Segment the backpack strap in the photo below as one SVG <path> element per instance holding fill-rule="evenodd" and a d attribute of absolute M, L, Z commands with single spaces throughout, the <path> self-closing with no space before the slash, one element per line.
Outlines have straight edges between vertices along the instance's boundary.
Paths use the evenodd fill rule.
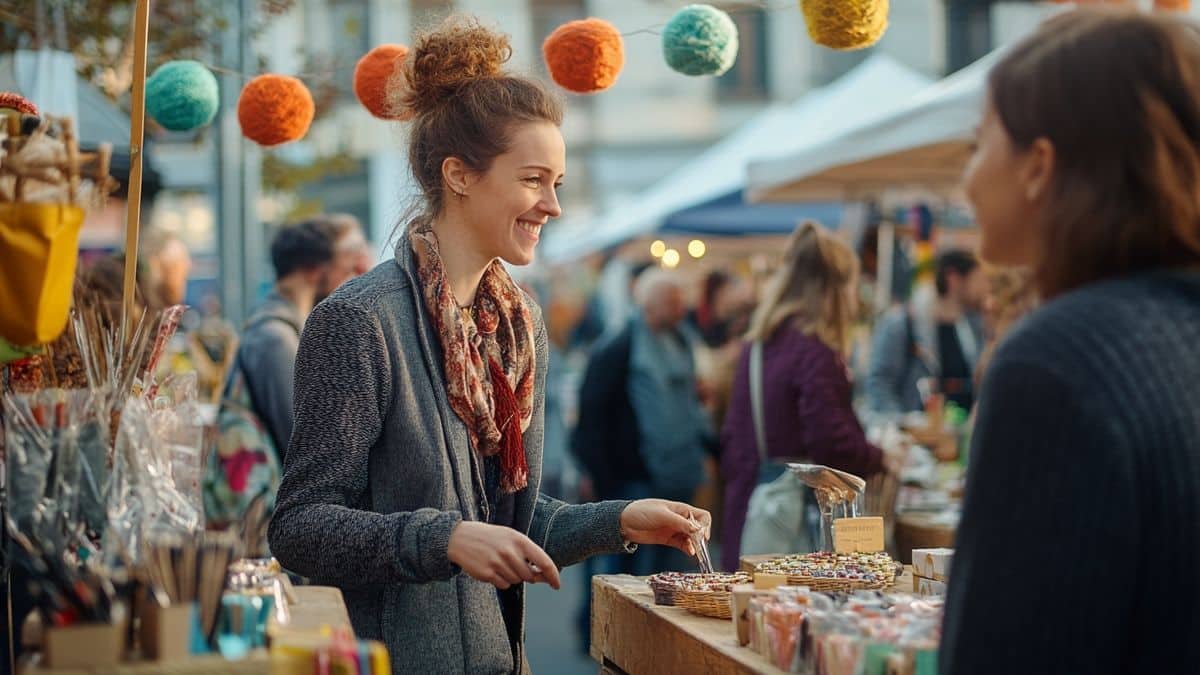
<path fill-rule="evenodd" d="M 766 464 L 768 456 L 765 423 L 763 380 L 763 343 L 761 339 L 756 339 L 751 343 L 749 369 L 751 405 L 758 453 L 761 464 Z"/>

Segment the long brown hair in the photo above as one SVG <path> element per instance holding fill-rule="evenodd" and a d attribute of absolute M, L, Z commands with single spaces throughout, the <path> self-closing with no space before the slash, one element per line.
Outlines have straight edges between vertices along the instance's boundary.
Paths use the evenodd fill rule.
<path fill-rule="evenodd" d="M 1161 267 L 1187 266 L 1200 263 L 1200 29 L 1191 21 L 1163 13 L 1151 14 L 1126 9 L 1089 8 L 1066 12 L 1047 21 L 993 68 L 989 81 L 991 102 L 1011 140 L 1020 149 L 1028 149 L 1039 137 L 1051 141 L 1056 155 L 1050 202 L 1038 222 L 1040 259 L 1032 266 L 1042 297 L 1050 297 L 1087 283 Z"/>
<path fill-rule="evenodd" d="M 394 83 L 392 102 L 393 107 L 413 114 L 408 146 L 410 168 L 421 190 L 423 203 L 417 215 L 427 220 L 441 212 L 445 197 L 443 188 L 442 165 L 447 157 L 459 157 L 473 172 L 486 172 L 496 157 L 510 149 L 513 129 L 518 123 L 544 121 L 560 126 L 563 118 L 563 104 L 538 81 L 508 73 L 502 68 L 512 55 L 509 37 L 483 26 L 474 18 L 456 15 L 447 19 L 438 28 L 419 37 L 405 62 L 402 74 Z"/>
<path fill-rule="evenodd" d="M 816 223 L 809 221 L 800 225 L 789 238 L 781 264 L 765 286 L 760 303 L 752 318 L 746 339 L 768 341 L 787 321 L 803 333 L 813 335 L 842 355 L 848 355 L 851 347 L 851 327 L 855 309 L 853 295 L 847 289 L 858 276 L 858 261 L 852 249 Z"/>

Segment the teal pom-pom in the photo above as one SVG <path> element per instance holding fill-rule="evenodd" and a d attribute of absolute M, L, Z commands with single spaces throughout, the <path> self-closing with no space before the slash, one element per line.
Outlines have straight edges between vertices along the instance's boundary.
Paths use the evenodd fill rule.
<path fill-rule="evenodd" d="M 689 5 L 678 11 L 669 21 L 662 33 L 664 59 L 671 68 L 686 75 L 721 75 L 728 71 L 735 62 L 738 50 L 738 37 L 736 25 L 728 14 L 709 5 Z"/>
<path fill-rule="evenodd" d="M 215 116 L 219 105 L 218 81 L 206 66 L 196 61 L 182 60 L 168 62 L 159 67 L 146 82 L 145 101 L 147 113 L 162 126 L 171 131 L 189 131 L 209 124 Z"/>

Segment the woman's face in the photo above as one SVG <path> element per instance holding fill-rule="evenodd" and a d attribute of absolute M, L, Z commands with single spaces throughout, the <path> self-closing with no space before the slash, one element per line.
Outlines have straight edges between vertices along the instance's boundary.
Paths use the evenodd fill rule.
<path fill-rule="evenodd" d="M 1043 157 L 1034 157 L 1034 151 L 1022 151 L 1014 145 L 990 101 L 986 104 L 982 122 L 978 130 L 975 150 L 965 169 L 963 181 L 966 194 L 981 232 L 980 254 L 983 259 L 996 265 L 1017 266 L 1032 264 L 1035 251 L 1037 218 L 1045 184 Z"/>
<path fill-rule="evenodd" d="M 468 197 L 462 200 L 468 227 L 476 235 L 478 251 L 489 258 L 499 258 L 513 265 L 526 265 L 532 262 L 541 231 L 548 220 L 562 215 L 556 192 L 565 173 L 565 145 L 559 129 L 550 122 L 531 122 L 522 124 L 513 131 L 511 150 L 496 157 L 488 171 L 474 177 L 466 192 Z M 451 194 L 448 199 L 457 199 Z"/>

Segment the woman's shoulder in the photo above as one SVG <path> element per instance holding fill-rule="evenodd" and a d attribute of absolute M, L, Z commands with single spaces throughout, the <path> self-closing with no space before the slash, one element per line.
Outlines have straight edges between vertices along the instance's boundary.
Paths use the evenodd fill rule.
<path fill-rule="evenodd" d="M 321 302 L 320 306 L 326 306 L 327 310 L 359 311 L 378 316 L 412 311 L 411 280 L 393 259 L 381 263 L 363 275 L 347 281 Z"/>
<path fill-rule="evenodd" d="M 365 274 L 346 282 L 316 306 L 305 323 L 304 333 L 324 331 L 340 334 L 348 345 L 357 340 L 371 340 L 382 334 L 385 342 L 392 342 L 396 333 L 405 333 L 405 327 L 415 326 L 417 314 L 411 280 L 394 261 L 386 261 Z"/>
<path fill-rule="evenodd" d="M 1194 362 L 1190 354 L 1194 346 L 1180 336 L 1200 330 L 1200 274 L 1193 277 L 1158 274 L 1145 274 L 1095 283 L 1066 293 L 1044 304 L 1016 324 L 997 350 L 991 369 L 1020 366 L 1042 371 L 1091 391 L 1124 373 L 1153 370 L 1171 362 L 1178 364 Z"/>
<path fill-rule="evenodd" d="M 838 358 L 836 352 L 817 336 L 811 333 L 801 330 L 794 325 L 786 324 L 778 329 L 769 342 L 768 347 L 770 351 L 791 355 L 795 358 L 804 359 L 836 360 Z"/>

